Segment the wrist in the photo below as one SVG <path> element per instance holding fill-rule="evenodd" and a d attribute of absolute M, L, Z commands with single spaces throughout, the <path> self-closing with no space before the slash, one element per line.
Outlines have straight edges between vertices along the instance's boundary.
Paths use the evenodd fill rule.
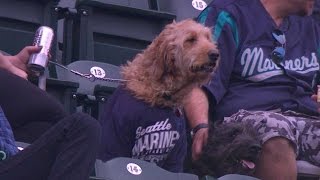
<path fill-rule="evenodd" d="M 191 129 L 190 133 L 192 138 L 194 137 L 194 136 L 200 129 L 209 128 L 209 124 L 207 123 L 199 123 L 199 124 L 195 126 L 195 127 Z"/>

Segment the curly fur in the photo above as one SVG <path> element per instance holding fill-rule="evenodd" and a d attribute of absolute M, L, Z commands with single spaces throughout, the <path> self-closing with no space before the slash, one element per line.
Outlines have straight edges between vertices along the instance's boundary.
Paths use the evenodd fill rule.
<path fill-rule="evenodd" d="M 218 51 L 216 46 L 212 41 L 211 33 L 210 29 L 191 20 L 185 20 L 178 23 L 174 22 L 166 26 L 164 30 L 159 35 L 144 51 L 136 56 L 133 60 L 122 67 L 122 77 L 126 80 L 125 87 L 131 91 L 137 99 L 141 99 L 153 106 L 170 107 L 181 107 L 183 97 L 194 87 L 206 83 L 209 79 L 212 72 L 217 59 L 212 60 L 212 55 L 218 55 Z M 207 65 L 211 65 L 211 70 L 210 68 L 199 70 Z M 209 64 L 214 61 L 214 64 Z"/>
<path fill-rule="evenodd" d="M 258 135 L 257 131 L 251 126 L 247 124 L 241 123 L 228 123 L 226 124 L 222 124 L 215 127 L 210 128 L 208 141 L 199 160 L 195 162 L 194 166 L 195 168 L 195 173 L 201 176 L 206 175 L 210 175 L 215 177 L 219 177 L 228 174 L 232 174 L 253 175 L 255 170 L 255 166 L 250 167 L 242 162 L 249 161 L 255 165 L 259 159 L 261 148 L 261 142 Z"/>

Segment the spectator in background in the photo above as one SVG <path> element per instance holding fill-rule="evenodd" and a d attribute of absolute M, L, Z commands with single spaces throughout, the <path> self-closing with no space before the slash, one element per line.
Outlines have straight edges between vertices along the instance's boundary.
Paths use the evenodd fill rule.
<path fill-rule="evenodd" d="M 62 109 L 60 104 L 56 102 L 43 91 L 32 85 L 26 81 L 26 64 L 29 57 L 32 53 L 38 52 L 39 48 L 35 47 L 26 47 L 17 56 L 4 56 L 0 54 L 0 82 L 1 86 L 0 97 L 0 179 L 11 180 L 19 179 L 42 180 L 87 180 L 94 164 L 100 139 L 100 127 L 99 123 L 88 115 L 81 113 L 67 115 Z M 48 121 L 52 120 L 52 126 L 29 146 L 19 153 L 16 146 L 11 127 L 6 118 L 6 111 L 10 114 L 11 122 L 16 125 L 22 125 L 31 121 Z M 5 111 L 2 110 L 2 106 L 6 107 Z M 14 98 L 16 92 L 18 98 Z M 23 115 L 16 115 L 21 113 Z"/>
<path fill-rule="evenodd" d="M 262 154 L 257 166 L 256 176 L 262 179 L 292 180 L 297 178 L 296 157 L 320 166 L 320 156 L 319 151 L 320 137 L 319 114 L 317 104 L 311 97 L 314 92 L 311 86 L 314 75 L 319 70 L 318 57 L 320 38 L 319 40 L 320 30 L 312 17 L 305 17 L 313 11 L 314 0 L 214 0 L 200 15 L 198 20 L 208 26 L 214 28 L 212 32 L 218 43 L 221 59 L 219 69 L 209 84 L 200 89 L 195 89 L 189 99 L 189 103 L 185 108 L 191 127 L 198 129 L 193 139 L 193 158 L 197 159 L 201 153 L 202 146 L 207 142 L 208 130 L 203 124 L 207 124 L 209 119 L 209 113 L 213 120 L 223 120 L 227 122 L 234 121 L 238 122 L 243 121 L 251 123 L 259 132 L 263 142 Z"/>

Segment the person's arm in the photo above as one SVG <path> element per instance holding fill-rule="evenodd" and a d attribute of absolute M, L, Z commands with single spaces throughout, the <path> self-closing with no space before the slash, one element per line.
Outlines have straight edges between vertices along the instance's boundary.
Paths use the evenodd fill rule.
<path fill-rule="evenodd" d="M 184 106 L 185 111 L 187 118 L 188 116 L 189 125 L 192 129 L 196 127 L 199 124 L 205 123 L 208 124 L 209 120 L 208 115 L 209 107 L 209 103 L 205 93 L 202 89 L 198 88 L 194 88 L 191 92 Z M 193 137 L 192 152 L 192 159 L 194 160 L 198 159 L 201 153 L 203 145 L 205 145 L 207 140 L 208 134 L 208 128 L 201 128 L 195 133 Z"/>
<path fill-rule="evenodd" d="M 25 79 L 27 78 L 27 74 L 26 70 L 27 70 L 26 66 L 29 58 L 31 55 L 31 54 L 39 52 L 42 49 L 39 47 L 31 46 L 27 46 L 18 53 L 17 55 L 13 56 L 6 56 L 0 53 L 0 68 L 5 69 L 10 72 Z"/>
<path fill-rule="evenodd" d="M 214 106 L 218 104 L 227 92 L 229 87 L 230 78 L 232 73 L 236 58 L 236 54 L 239 42 L 239 30 L 235 18 L 228 12 L 217 7 L 218 5 L 214 4 L 200 14 L 198 18 L 199 21 L 209 27 L 215 27 L 212 31 L 213 36 L 217 43 L 220 55 L 220 60 L 219 65 L 213 77 L 210 82 L 201 88 L 195 89 L 191 92 L 191 95 L 187 98 L 184 106 L 186 115 L 190 126 L 192 129 L 198 126 L 202 123 L 208 123 L 209 119 L 209 115 L 213 110 L 208 108 L 214 108 Z M 201 153 L 203 147 L 206 143 L 208 135 L 208 128 L 196 128 L 199 130 L 193 135 L 192 154 L 193 161 L 194 160 L 198 159 Z M 211 113 L 210 116 L 214 116 Z"/>
<path fill-rule="evenodd" d="M 320 20 L 319 12 L 320 12 L 318 7 L 317 10 L 315 8 L 312 16 L 316 16 L 318 17 L 313 17 L 313 23 L 314 29 L 316 36 L 316 40 L 318 45 L 317 50 L 317 54 L 318 61 L 320 58 L 320 34 L 320 27 L 319 18 Z M 312 100 L 316 102 L 317 102 L 318 107 L 318 111 L 320 114 L 320 102 L 318 102 L 318 96 L 320 96 L 320 94 L 318 94 L 318 85 L 320 85 L 317 81 L 318 81 L 320 70 L 319 68 L 318 71 L 315 72 L 314 77 L 312 84 L 312 87 L 314 91 L 314 93 L 311 97 Z M 313 14 L 315 13 L 316 10 L 317 12 L 317 14 Z"/>

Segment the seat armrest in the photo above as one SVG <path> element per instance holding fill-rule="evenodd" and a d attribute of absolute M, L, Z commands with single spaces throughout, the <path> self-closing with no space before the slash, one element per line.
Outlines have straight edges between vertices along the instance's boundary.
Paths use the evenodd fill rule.
<path fill-rule="evenodd" d="M 51 78 L 48 78 L 47 81 L 47 85 L 52 86 L 61 87 L 68 88 L 77 89 L 79 87 L 79 83 L 70 81 L 63 80 Z"/>
<path fill-rule="evenodd" d="M 47 87 L 46 91 L 50 94 L 52 95 L 60 101 L 68 112 L 72 113 L 76 111 L 76 95 L 75 95 L 79 86 L 79 83 L 70 81 L 56 79 L 48 78 L 47 81 Z"/>
<path fill-rule="evenodd" d="M 317 177 L 319 177 L 320 179 L 320 167 L 313 165 L 310 163 L 309 162 L 300 160 L 301 161 L 297 161 L 297 168 L 299 176 Z"/>
<path fill-rule="evenodd" d="M 116 87 L 107 86 L 101 85 L 96 85 L 94 88 L 94 95 L 97 96 L 109 96 L 115 91 Z"/>

